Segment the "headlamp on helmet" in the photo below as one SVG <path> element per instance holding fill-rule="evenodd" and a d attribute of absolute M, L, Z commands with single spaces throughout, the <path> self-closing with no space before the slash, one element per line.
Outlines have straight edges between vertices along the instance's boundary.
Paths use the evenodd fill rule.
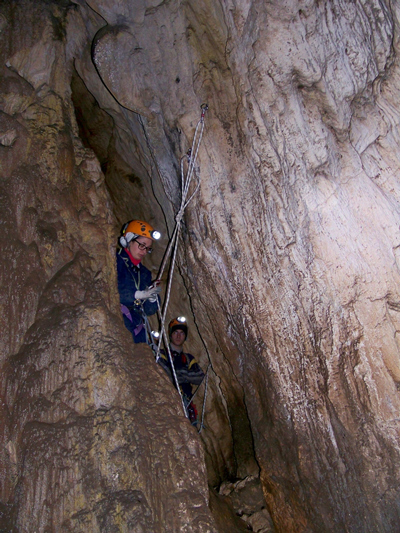
<path fill-rule="evenodd" d="M 133 220 L 128 223 L 126 223 L 122 230 L 122 235 L 120 238 L 120 244 L 125 248 L 127 248 L 130 242 L 140 236 L 143 236 L 151 239 L 152 240 L 157 240 L 161 237 L 161 233 L 156 230 L 146 222 L 138 220 Z"/>
<path fill-rule="evenodd" d="M 182 330 L 185 334 L 185 339 L 187 338 L 188 332 L 188 328 L 186 318 L 183 316 L 179 316 L 179 317 L 172 319 L 169 324 L 168 329 L 169 337 L 171 338 L 172 333 L 176 330 L 178 329 Z"/>

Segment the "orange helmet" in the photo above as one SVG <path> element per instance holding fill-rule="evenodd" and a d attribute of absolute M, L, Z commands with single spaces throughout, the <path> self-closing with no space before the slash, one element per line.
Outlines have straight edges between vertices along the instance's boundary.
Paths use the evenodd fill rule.
<path fill-rule="evenodd" d="M 177 317 L 171 320 L 168 326 L 168 332 L 170 339 L 172 334 L 175 330 L 180 329 L 185 333 L 185 339 L 187 338 L 188 332 L 188 328 L 186 320 L 186 318 L 182 316 Z"/>
<path fill-rule="evenodd" d="M 160 232 L 154 230 L 152 226 L 147 223 L 143 221 L 137 220 L 132 220 L 124 225 L 120 239 L 120 243 L 125 249 L 131 241 L 139 236 L 149 237 L 152 240 L 158 240 L 161 236 Z"/>

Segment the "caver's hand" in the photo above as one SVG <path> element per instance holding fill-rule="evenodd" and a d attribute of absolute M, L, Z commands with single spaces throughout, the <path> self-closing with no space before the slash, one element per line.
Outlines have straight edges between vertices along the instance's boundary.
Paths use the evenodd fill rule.
<path fill-rule="evenodd" d="M 158 284 L 154 284 L 142 291 L 136 291 L 134 297 L 135 295 L 135 299 L 146 300 L 148 300 L 153 303 L 157 300 L 157 295 L 160 294 L 161 290 L 161 286 Z"/>

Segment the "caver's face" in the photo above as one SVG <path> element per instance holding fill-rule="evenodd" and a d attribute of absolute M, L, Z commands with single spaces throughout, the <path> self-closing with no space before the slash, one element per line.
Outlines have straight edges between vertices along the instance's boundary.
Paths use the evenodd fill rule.
<path fill-rule="evenodd" d="M 180 329 L 175 329 L 171 335 L 171 343 L 178 347 L 182 346 L 185 341 L 185 333 L 184 331 Z"/>
<path fill-rule="evenodd" d="M 141 261 L 147 254 L 149 248 L 152 248 L 152 241 L 149 237 L 140 236 L 130 242 L 128 247 L 129 251 L 134 259 Z M 140 248 L 140 245 L 143 245 L 144 250 Z"/>

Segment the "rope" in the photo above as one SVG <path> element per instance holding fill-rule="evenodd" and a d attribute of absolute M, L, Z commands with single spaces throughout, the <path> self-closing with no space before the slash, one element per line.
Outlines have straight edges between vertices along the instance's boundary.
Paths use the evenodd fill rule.
<path fill-rule="evenodd" d="M 209 367 L 212 365 L 210 364 L 209 364 L 201 382 L 198 386 L 193 394 L 189 400 L 189 403 L 191 403 L 195 397 L 198 391 L 202 384 L 208 373 Z"/>
<path fill-rule="evenodd" d="M 205 389 L 203 402 L 202 409 L 202 416 L 200 424 L 200 428 L 198 432 L 198 433 L 202 433 L 201 432 L 204 427 L 205 406 L 207 396 L 208 386 L 208 366 L 206 376 Z"/>
<path fill-rule="evenodd" d="M 162 311 L 158 302 L 158 314 L 161 326 L 161 331 L 155 355 L 157 363 L 159 359 L 162 340 L 167 348 L 167 352 L 173 375 L 175 384 L 180 396 L 184 414 L 188 419 L 188 414 L 182 393 L 180 389 L 174 366 L 168 338 L 165 328 L 165 322 L 170 298 L 173 276 L 177 255 L 179 238 L 181 230 L 181 222 L 186 208 L 199 189 L 200 185 L 200 180 L 195 171 L 195 165 L 199 149 L 203 134 L 205 122 L 204 123 L 205 114 L 208 109 L 207 103 L 201 106 L 201 116 L 196 126 L 191 149 L 181 158 L 180 165 L 181 189 L 181 199 L 179 209 L 175 217 L 175 226 L 156 279 L 161 279 L 170 255 L 172 254 L 168 276 L 163 310 Z M 187 197 L 193 176 L 195 176 L 197 183 L 193 192 L 188 199 Z M 188 165 L 186 175 L 184 169 L 184 164 L 186 160 Z M 207 370 L 206 388 L 207 387 L 208 369 Z"/>
<path fill-rule="evenodd" d="M 204 427 L 204 423 L 203 425 L 205 413 L 205 407 L 207 395 L 208 385 L 208 372 L 211 365 L 211 363 L 209 363 L 205 374 L 202 381 L 198 386 L 188 402 L 188 406 L 192 402 L 196 395 L 204 380 L 205 378 L 205 390 L 203 399 L 202 410 L 202 416 L 200 424 L 200 428 L 197 433 L 201 433 L 201 432 Z"/>
<path fill-rule="evenodd" d="M 177 256 L 179 239 L 181 228 L 181 224 L 185 209 L 199 189 L 200 184 L 200 180 L 194 171 L 196 160 L 204 129 L 204 119 L 208 106 L 204 103 L 201 107 L 201 116 L 196 126 L 195 132 L 191 148 L 187 154 L 181 158 L 180 168 L 181 186 L 181 200 L 179 209 L 175 217 L 175 227 L 158 274 L 156 279 L 161 279 L 169 257 L 172 253 L 165 296 L 165 300 L 162 313 L 159 307 L 159 315 L 161 327 L 160 338 L 157 349 L 156 356 L 156 363 L 159 359 L 162 339 L 164 339 L 165 346 L 167 347 L 168 357 L 173 373 L 175 384 L 179 392 L 185 416 L 188 417 L 187 411 L 177 378 L 165 328 L 165 324 L 171 292 L 173 275 Z M 187 199 L 189 188 L 194 173 L 197 180 L 197 185 L 191 196 Z M 185 176 L 184 167 L 185 158 L 188 162 L 188 168 Z"/>
<path fill-rule="evenodd" d="M 199 189 L 200 183 L 200 179 L 196 176 L 198 182 L 195 190 L 187 201 L 186 198 L 194 171 L 195 165 L 200 144 L 202 139 L 204 127 L 204 121 L 205 113 L 208 109 L 208 105 L 204 104 L 201 107 L 202 111 L 200 120 L 197 123 L 191 149 L 181 159 L 180 165 L 181 185 L 181 202 L 179 210 L 175 217 L 176 224 L 161 266 L 158 275 L 158 279 L 160 279 L 163 273 L 172 248 L 176 244 L 181 222 L 185 209 Z M 187 169 L 186 178 L 182 166 L 186 158 L 189 164 Z M 200 138 L 197 140 L 197 135 Z"/>

